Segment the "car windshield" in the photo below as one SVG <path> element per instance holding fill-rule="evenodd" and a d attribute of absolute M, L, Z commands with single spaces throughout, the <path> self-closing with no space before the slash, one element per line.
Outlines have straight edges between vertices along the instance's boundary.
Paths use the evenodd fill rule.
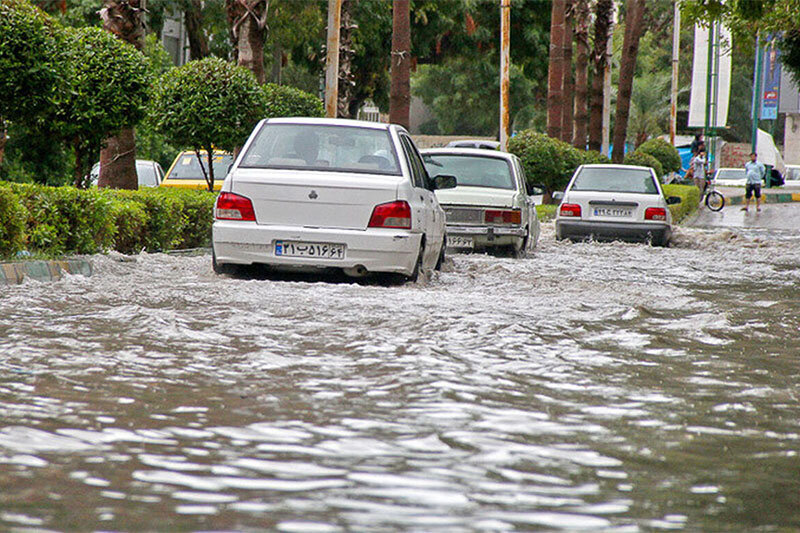
<path fill-rule="evenodd" d="M 606 168 L 584 167 L 575 178 L 570 190 L 577 191 L 622 192 L 650 194 L 658 194 L 658 189 L 650 171 L 642 169 Z"/>
<path fill-rule="evenodd" d="M 440 175 L 452 175 L 456 177 L 458 186 L 468 186 L 507 189 L 514 190 L 515 186 L 509 162 L 505 159 L 470 155 L 456 155 L 424 154 L 423 158 L 429 175 L 433 176 Z"/>
<path fill-rule="evenodd" d="M 152 163 L 146 162 L 137 162 L 136 167 L 139 186 L 158 186 L 158 181 L 155 167 Z"/>
<path fill-rule="evenodd" d="M 720 169 L 716 175 L 716 179 L 746 179 L 746 174 L 744 169 Z"/>
<path fill-rule="evenodd" d="M 204 180 L 205 178 L 196 154 L 188 152 L 181 154 L 171 169 L 168 178 L 171 179 L 183 179 Z M 233 156 L 230 154 L 214 154 L 212 160 L 215 179 L 223 178 L 227 174 L 228 168 L 233 162 Z M 205 153 L 201 153 L 203 168 L 208 169 L 207 157 Z"/>
<path fill-rule="evenodd" d="M 400 169 L 389 132 L 385 130 L 350 126 L 307 124 L 266 124 L 257 134 L 243 158 L 240 166 L 244 168 L 271 168 L 350 172 L 399 175 Z"/>

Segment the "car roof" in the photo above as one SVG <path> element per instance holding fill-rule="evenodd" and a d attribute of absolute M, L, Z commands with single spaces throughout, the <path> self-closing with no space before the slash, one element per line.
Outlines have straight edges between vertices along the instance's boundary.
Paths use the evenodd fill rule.
<path fill-rule="evenodd" d="M 496 150 L 490 150 L 479 148 L 451 147 L 447 147 L 443 148 L 432 148 L 420 150 L 420 153 L 424 154 L 457 155 L 470 155 L 484 157 L 492 157 L 509 160 L 513 158 L 513 154 Z"/>
<path fill-rule="evenodd" d="M 634 165 L 616 164 L 597 163 L 595 164 L 585 164 L 580 166 L 583 168 L 595 168 L 618 169 L 626 169 L 651 170 L 651 167 Z"/>
<path fill-rule="evenodd" d="M 280 118 L 270 118 L 265 120 L 271 124 L 307 124 L 325 126 L 335 126 L 356 127 L 383 130 L 388 130 L 393 124 L 347 119 L 296 117 L 282 117 Z"/>

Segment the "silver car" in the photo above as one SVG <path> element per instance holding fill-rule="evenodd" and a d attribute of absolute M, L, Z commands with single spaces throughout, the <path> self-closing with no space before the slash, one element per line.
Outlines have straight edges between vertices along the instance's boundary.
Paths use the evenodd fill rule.
<path fill-rule="evenodd" d="M 516 257 L 523 257 L 537 245 L 540 229 L 533 197 L 534 190 L 528 186 L 521 163 L 515 154 L 471 148 L 441 148 L 421 151 L 429 175 L 443 174 L 456 176 L 457 186 L 453 189 L 436 191 L 437 198 L 445 210 L 448 248 L 474 250 L 504 250 Z"/>

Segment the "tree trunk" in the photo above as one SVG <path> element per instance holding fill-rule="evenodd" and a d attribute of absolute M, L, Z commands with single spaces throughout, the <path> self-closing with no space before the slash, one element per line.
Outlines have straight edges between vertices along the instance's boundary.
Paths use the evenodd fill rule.
<path fill-rule="evenodd" d="M 280 85 L 281 84 L 281 80 L 283 61 L 283 50 L 281 44 L 276 42 L 274 45 L 273 54 L 272 70 L 270 78 L 273 83 Z"/>
<path fill-rule="evenodd" d="M 254 74 L 259 84 L 263 84 L 267 81 L 264 65 L 264 44 L 267 34 L 267 18 L 269 6 L 269 0 L 226 0 L 226 9 L 237 56 L 237 64 L 251 70 Z"/>
<path fill-rule="evenodd" d="M 592 55 L 592 72 L 591 89 L 589 95 L 589 119 L 588 132 L 589 138 L 588 145 L 589 149 L 599 151 L 602 145 L 603 86 L 603 79 L 606 62 L 606 52 L 614 6 L 614 0 L 598 0 L 596 6 L 594 32 L 594 45 Z"/>
<path fill-rule="evenodd" d="M 563 42 L 563 69 L 562 104 L 562 115 L 561 140 L 568 143 L 572 143 L 573 131 L 574 101 L 574 85 L 572 69 L 572 58 L 574 14 L 574 4 L 573 0 L 565 0 L 565 18 Z"/>
<path fill-rule="evenodd" d="M 409 110 L 410 106 L 410 78 L 411 48 L 409 0 L 393 0 L 393 24 L 391 58 L 390 122 L 401 125 L 410 130 Z"/>
<path fill-rule="evenodd" d="M 547 135 L 554 138 L 561 138 L 562 120 L 562 105 L 564 70 L 563 57 L 563 49 L 565 14 L 565 0 L 552 0 L 550 36 L 547 108 Z"/>
<path fill-rule="evenodd" d="M 645 0 L 628 0 L 627 3 L 624 41 L 620 64 L 614 133 L 613 140 L 612 162 L 619 163 L 623 161 L 629 114 L 633 80 L 640 38 L 643 31 L 642 21 L 645 7 Z"/>
<path fill-rule="evenodd" d="M 339 43 L 339 61 L 337 98 L 337 118 L 355 118 L 358 109 L 353 109 L 353 104 L 355 83 L 352 71 L 352 65 L 355 54 L 352 37 L 353 29 L 357 28 L 357 24 L 353 22 L 352 11 L 352 0 L 343 0 L 341 8 Z"/>
<path fill-rule="evenodd" d="M 589 53 L 588 34 L 589 12 L 588 0 L 577 0 L 575 4 L 576 14 L 575 38 L 577 55 L 576 60 L 575 87 L 574 126 L 574 134 L 571 142 L 575 148 L 586 150 L 586 139 L 588 120 L 588 67 Z"/>
<path fill-rule="evenodd" d="M 193 60 L 202 59 L 210 55 L 208 39 L 203 29 L 202 4 L 200 0 L 191 0 L 184 11 L 184 17 L 190 51 L 190 58 Z"/>
<path fill-rule="evenodd" d="M 102 149 L 100 155 L 100 172 L 98 180 L 98 187 L 105 187 L 121 189 L 138 189 L 138 182 L 136 169 L 135 137 L 133 128 L 126 128 L 117 135 L 106 140 L 106 148 Z M 146 0 L 105 0 L 104 7 L 99 11 L 103 24 L 103 28 L 140 51 L 144 48 L 145 26 Z"/>

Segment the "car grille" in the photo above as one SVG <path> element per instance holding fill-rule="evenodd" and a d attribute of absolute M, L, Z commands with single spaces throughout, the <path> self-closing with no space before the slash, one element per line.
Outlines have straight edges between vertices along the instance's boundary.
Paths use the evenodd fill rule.
<path fill-rule="evenodd" d="M 482 223 L 484 216 L 484 210 L 480 208 L 466 208 L 444 207 L 447 223 Z"/>

